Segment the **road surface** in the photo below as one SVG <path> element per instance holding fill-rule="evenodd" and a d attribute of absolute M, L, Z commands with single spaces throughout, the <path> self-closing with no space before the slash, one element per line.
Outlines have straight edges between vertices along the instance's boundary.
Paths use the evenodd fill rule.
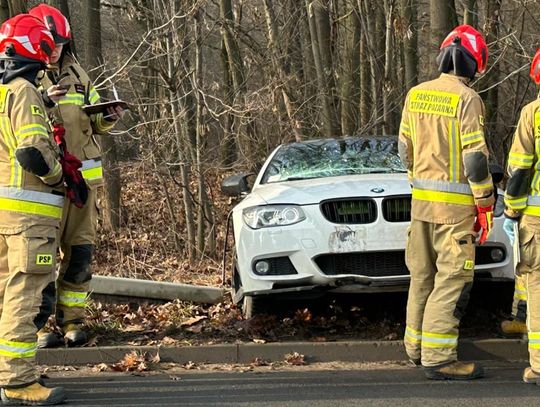
<path fill-rule="evenodd" d="M 540 405 L 540 386 L 524 384 L 520 379 L 525 363 L 493 362 L 486 369 L 487 374 L 485 379 L 469 382 L 448 382 L 426 381 L 421 369 L 382 365 L 374 368 L 358 370 L 330 370 L 316 371 L 301 367 L 294 371 L 236 372 L 203 372 L 181 371 L 173 374 L 142 376 L 132 376 L 125 374 L 110 375 L 105 373 L 91 377 L 52 377 L 46 381 L 50 385 L 64 385 L 70 397 L 67 404 L 80 407 L 101 406 L 239 406 L 261 407 L 296 406 L 323 407 L 332 406 L 468 406 L 498 406 L 511 407 L 521 405 Z"/>

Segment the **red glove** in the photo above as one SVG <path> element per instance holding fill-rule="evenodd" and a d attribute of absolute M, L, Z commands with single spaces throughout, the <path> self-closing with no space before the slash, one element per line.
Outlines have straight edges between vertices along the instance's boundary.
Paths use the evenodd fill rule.
<path fill-rule="evenodd" d="M 477 216 L 475 226 L 475 230 L 477 233 L 482 231 L 479 240 L 479 244 L 482 245 L 486 241 L 493 226 L 493 206 L 483 207 L 477 206 Z"/>
<path fill-rule="evenodd" d="M 62 167 L 64 179 L 66 186 L 66 195 L 77 208 L 82 208 L 86 202 L 88 197 L 88 190 L 87 185 L 79 169 L 82 167 L 82 163 L 78 158 L 66 151 L 65 151 L 60 160 Z"/>
<path fill-rule="evenodd" d="M 54 124 L 53 127 L 53 135 L 56 142 L 58 146 L 62 147 L 60 148 L 65 148 L 65 142 L 64 138 L 65 134 L 65 129 L 63 125 L 61 124 Z"/>

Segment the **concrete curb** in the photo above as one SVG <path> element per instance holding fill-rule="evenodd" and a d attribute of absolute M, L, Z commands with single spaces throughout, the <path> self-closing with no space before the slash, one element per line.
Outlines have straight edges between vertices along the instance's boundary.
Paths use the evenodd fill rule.
<path fill-rule="evenodd" d="M 80 348 L 39 349 L 37 353 L 37 363 L 45 365 L 81 365 L 107 363 L 115 363 L 122 359 L 124 355 L 133 351 L 146 352 L 151 357 L 159 353 L 161 362 L 185 363 L 189 361 L 196 363 L 250 363 L 256 358 L 272 361 L 283 361 L 286 354 L 296 352 L 305 355 L 307 362 L 331 362 L 335 361 L 352 362 L 375 362 L 408 360 L 401 341 L 357 341 L 355 342 L 328 342 L 324 343 L 302 342 L 269 343 L 265 344 L 247 343 L 185 347 L 129 346 Z M 460 358 L 464 360 L 528 360 L 527 341 L 521 340 L 487 339 L 489 340 L 464 340 L 460 342 L 459 350 Z"/>
<path fill-rule="evenodd" d="M 223 301 L 226 290 L 221 288 L 174 283 L 135 279 L 94 275 L 90 285 L 90 290 L 94 293 L 99 294 L 163 300 L 173 300 L 177 299 L 199 303 L 215 304 Z"/>

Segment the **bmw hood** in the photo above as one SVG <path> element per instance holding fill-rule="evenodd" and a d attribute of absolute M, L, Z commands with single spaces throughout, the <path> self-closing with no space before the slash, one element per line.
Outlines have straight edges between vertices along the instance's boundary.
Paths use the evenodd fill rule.
<path fill-rule="evenodd" d="M 251 192 L 269 204 L 282 204 L 286 203 L 303 205 L 316 204 L 324 200 L 354 197 L 382 197 L 392 195 L 403 195 L 412 193 L 405 173 L 394 173 L 392 174 L 374 174 L 352 175 L 283 182 L 259 185 Z"/>

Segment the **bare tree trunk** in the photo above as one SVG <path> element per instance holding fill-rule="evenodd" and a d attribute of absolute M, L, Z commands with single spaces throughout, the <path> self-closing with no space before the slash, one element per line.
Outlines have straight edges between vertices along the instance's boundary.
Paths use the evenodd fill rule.
<path fill-rule="evenodd" d="M 114 137 L 107 135 L 100 137 L 103 161 L 105 186 L 104 190 L 105 196 L 104 226 L 109 229 L 115 231 L 120 228 L 120 220 L 121 180 L 117 157 L 117 149 Z M 85 15 L 88 21 L 93 21 L 92 26 L 88 25 L 86 33 L 86 46 L 85 53 L 87 65 L 90 69 L 100 67 L 103 62 L 101 38 L 101 23 L 100 0 L 88 0 L 85 5 Z"/>
<path fill-rule="evenodd" d="M 185 17 L 179 22 L 183 25 L 179 28 L 177 19 L 172 24 L 172 29 L 166 38 L 167 75 L 169 88 L 169 100 L 171 111 L 173 118 L 173 124 L 180 171 L 186 228 L 187 240 L 187 251 L 189 260 L 195 259 L 196 245 L 196 236 L 193 198 L 190 188 L 190 158 L 191 144 L 189 140 L 190 128 L 193 119 L 189 113 L 182 109 L 180 100 L 187 104 L 181 93 L 179 86 L 175 77 L 176 73 L 176 61 L 180 58 L 178 50 L 182 48 L 181 44 L 177 37 L 185 32 Z M 171 15 L 175 15 L 177 11 L 175 2 L 171 2 Z"/>
<path fill-rule="evenodd" d="M 360 121 L 361 127 L 367 127 L 371 119 L 372 110 L 371 89 L 371 83 L 372 79 L 369 58 L 369 54 L 366 37 L 365 30 L 363 30 L 363 34 L 361 35 L 360 54 L 360 69 L 361 67 L 360 76 Z"/>
<path fill-rule="evenodd" d="M 488 91 L 485 97 L 486 107 L 486 124 L 489 130 L 486 134 L 496 134 L 496 130 L 498 118 L 499 102 L 499 86 L 494 85 L 498 83 L 500 75 L 500 65 L 497 63 L 492 65 L 487 75 L 486 86 L 491 87 Z M 500 12 L 502 0 L 488 0 L 486 11 L 487 12 L 485 29 L 486 41 L 490 46 L 490 55 L 497 57 L 501 51 L 498 39 L 499 39 Z M 488 143 L 492 142 L 488 138 Z M 491 59 L 495 60 L 496 58 Z"/>
<path fill-rule="evenodd" d="M 207 241 L 205 237 L 206 222 L 210 220 L 212 209 L 206 193 L 206 184 L 204 175 L 203 156 L 204 151 L 203 141 L 206 137 L 204 118 L 204 102 L 202 96 L 204 82 L 203 73 L 202 27 L 203 11 L 200 7 L 195 14 L 194 18 L 195 26 L 195 60 L 194 83 L 194 88 L 196 92 L 196 103 L 197 107 L 196 118 L 196 159 L 199 199 L 197 234 L 197 246 L 200 258 L 202 258 L 205 252 L 206 244 L 208 241 L 208 247 L 211 251 L 210 254 L 214 256 L 215 243 L 214 228 L 213 221 L 209 224 L 210 230 L 210 234 Z"/>
<path fill-rule="evenodd" d="M 236 140 L 233 133 L 234 120 L 234 116 L 232 112 L 226 112 L 223 117 L 223 129 L 224 135 L 221 150 L 221 162 L 224 167 L 229 167 L 237 160 L 237 147 Z M 228 107 L 233 105 L 234 101 L 233 95 L 232 74 L 226 47 L 224 42 L 222 39 L 221 46 L 221 50 L 220 59 L 222 71 L 222 85 L 223 91 L 222 95 L 224 105 Z"/>
<path fill-rule="evenodd" d="M 23 13 L 27 13 L 27 0 L 10 0 L 8 1 L 9 11 L 10 17 Z"/>
<path fill-rule="evenodd" d="M 308 14 L 313 56 L 317 73 L 319 88 L 323 101 L 323 119 L 324 133 L 326 137 L 339 137 L 341 133 L 336 107 L 334 70 L 332 62 L 332 56 L 330 44 L 330 29 L 328 0 L 323 4 L 323 0 L 306 1 L 306 6 Z"/>
<path fill-rule="evenodd" d="M 404 28 L 404 35 L 403 46 L 405 66 L 405 83 L 406 89 L 415 86 L 418 82 L 418 42 L 417 19 L 417 0 L 401 0 L 401 9 Z"/>
<path fill-rule="evenodd" d="M 477 0 L 464 0 L 463 2 L 464 10 L 464 14 L 463 23 L 475 27 L 477 26 L 478 19 L 477 16 Z"/>
<path fill-rule="evenodd" d="M 394 56 L 393 43 L 393 26 L 394 4 L 394 0 L 384 0 L 384 9 L 386 30 L 385 39 L 385 52 L 384 75 L 383 98 L 383 134 L 388 135 L 395 134 L 395 127 L 392 116 L 392 104 L 395 103 L 394 98 L 394 91 L 393 74 L 394 70 L 393 61 Z"/>
<path fill-rule="evenodd" d="M 278 27 L 273 4 L 273 0 L 264 0 L 264 6 L 268 32 L 269 46 L 272 52 L 272 57 L 274 68 L 277 72 L 277 76 L 280 82 L 282 97 L 290 123 L 291 128 L 294 134 L 296 141 L 301 141 L 303 137 L 303 131 L 301 121 L 299 117 L 299 110 L 296 101 L 298 99 L 293 88 L 291 78 L 287 66 L 291 66 L 291 58 L 287 53 L 283 53 L 279 46 L 278 33 Z"/>
<path fill-rule="evenodd" d="M 360 39 L 361 33 L 358 12 L 354 4 L 348 3 L 347 11 L 348 15 L 345 27 L 345 46 L 342 58 L 341 91 L 341 126 L 344 135 L 354 135 L 358 129 L 360 89 Z"/>
<path fill-rule="evenodd" d="M 225 43 L 234 91 L 235 100 L 244 110 L 245 106 L 246 85 L 242 56 L 234 33 L 234 17 L 231 0 L 220 0 L 220 10 L 222 22 L 221 32 L 224 43 Z M 254 161 L 253 146 L 257 145 L 256 131 L 256 127 L 252 117 L 251 112 L 247 111 L 244 115 L 246 131 L 246 135 L 240 135 L 239 140 L 239 144 L 244 158 L 249 165 L 252 165 Z M 241 117 L 237 117 L 236 124 L 236 130 L 239 132 Z"/>
<path fill-rule="evenodd" d="M 435 64 L 434 62 L 439 50 L 440 45 L 444 39 L 452 30 L 457 24 L 457 15 L 454 0 L 430 0 L 430 11 L 431 33 L 431 44 L 429 56 L 430 65 L 432 68 L 432 74 L 435 75 Z"/>

